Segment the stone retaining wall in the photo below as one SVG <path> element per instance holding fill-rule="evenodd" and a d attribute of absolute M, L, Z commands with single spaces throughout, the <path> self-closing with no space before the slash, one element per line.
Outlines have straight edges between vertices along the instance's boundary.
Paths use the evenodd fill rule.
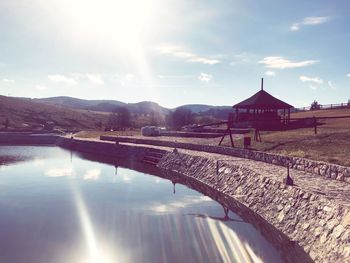
<path fill-rule="evenodd" d="M 281 183 L 262 176 L 243 165 L 238 165 L 230 163 L 222 163 L 217 175 L 215 161 L 201 157 L 175 153 L 169 153 L 162 159 L 158 165 L 161 168 L 179 173 L 204 183 L 219 191 L 232 197 L 258 214 L 270 223 L 304 248 L 305 251 L 310 254 L 311 258 L 317 262 L 350 262 L 350 212 L 349 207 L 342 207 L 335 202 L 323 196 L 310 193 L 296 187 L 288 187 Z"/>
<path fill-rule="evenodd" d="M 186 149 L 227 155 L 275 164 L 278 165 L 285 166 L 289 165 L 293 169 L 304 171 L 329 178 L 347 182 L 350 183 L 350 167 L 343 166 L 297 157 L 292 157 L 269 153 L 250 150 L 248 149 L 226 147 L 209 145 L 204 145 L 189 143 L 176 142 L 153 139 L 146 139 L 126 137 L 105 136 L 101 136 L 101 140 L 125 142 L 139 144 L 145 144 Z"/>

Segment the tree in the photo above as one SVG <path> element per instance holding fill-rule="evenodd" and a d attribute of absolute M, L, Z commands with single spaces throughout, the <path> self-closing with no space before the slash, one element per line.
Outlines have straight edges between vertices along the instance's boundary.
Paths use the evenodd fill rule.
<path fill-rule="evenodd" d="M 161 123 L 162 122 L 161 117 L 157 112 L 152 111 L 150 114 L 150 125 L 155 126 L 159 126 Z"/>
<path fill-rule="evenodd" d="M 126 128 L 131 126 L 131 116 L 129 110 L 125 107 L 117 107 L 111 114 L 109 117 L 108 123 L 107 125 L 109 129 L 113 129 L 113 130 L 121 128 Z"/>
<path fill-rule="evenodd" d="M 315 99 L 311 104 L 310 110 L 318 110 L 322 107 L 321 106 Z"/>
<path fill-rule="evenodd" d="M 185 125 L 187 125 L 193 123 L 194 119 L 194 118 L 193 114 L 191 110 L 186 108 L 177 108 L 177 109 L 169 114 L 166 119 L 166 123 L 168 127 L 170 127 L 178 129 Z"/>

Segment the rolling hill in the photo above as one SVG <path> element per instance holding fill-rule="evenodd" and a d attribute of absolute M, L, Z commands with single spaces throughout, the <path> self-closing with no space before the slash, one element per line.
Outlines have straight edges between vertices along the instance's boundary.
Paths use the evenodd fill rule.
<path fill-rule="evenodd" d="M 95 128 L 97 123 L 102 122 L 103 124 L 107 123 L 110 113 L 114 112 L 117 107 L 124 107 L 128 109 L 132 116 L 134 126 L 137 127 L 150 124 L 150 120 L 151 116 L 156 116 L 163 123 L 166 116 L 172 111 L 176 109 L 170 109 L 163 107 L 156 103 L 148 101 L 133 103 L 126 103 L 115 100 L 87 100 L 64 96 L 37 99 L 0 96 L 0 129 L 5 127 L 6 120 L 8 119 L 11 128 L 20 129 L 40 129 L 48 122 L 54 123 L 55 127 L 63 129 L 91 129 Z M 228 114 L 232 108 L 228 106 L 216 106 L 196 104 L 179 106 L 189 109 L 200 118 L 209 116 L 215 119 L 226 119 Z"/>
<path fill-rule="evenodd" d="M 4 124 L 8 118 L 9 126 L 13 129 L 21 129 L 25 128 L 38 129 L 42 128 L 47 122 L 53 122 L 57 128 L 72 130 L 70 129 L 85 129 L 94 128 L 99 121 L 106 122 L 108 118 L 108 114 L 68 108 L 62 105 L 51 105 L 27 99 L 2 96 L 0 96 L 0 128 L 4 128 Z"/>

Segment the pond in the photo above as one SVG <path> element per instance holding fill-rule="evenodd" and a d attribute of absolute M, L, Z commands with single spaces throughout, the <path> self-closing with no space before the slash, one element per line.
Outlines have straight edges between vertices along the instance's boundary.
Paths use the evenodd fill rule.
<path fill-rule="evenodd" d="M 173 185 L 171 181 L 160 177 L 84 158 L 79 155 L 57 147 L 21 146 L 0 146 L 0 262 L 83 262 L 232 262 L 283 262 L 280 252 L 265 239 L 255 227 L 207 196 L 180 184 Z"/>

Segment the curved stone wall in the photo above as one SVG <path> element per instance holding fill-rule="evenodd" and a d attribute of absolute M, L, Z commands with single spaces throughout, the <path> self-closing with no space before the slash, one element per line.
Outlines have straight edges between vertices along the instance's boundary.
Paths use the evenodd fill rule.
<path fill-rule="evenodd" d="M 348 204 L 345 205 L 336 199 L 331 199 L 321 195 L 308 192 L 298 187 L 291 187 L 263 176 L 257 172 L 250 169 L 242 163 L 238 164 L 232 163 L 222 163 L 217 171 L 216 161 L 204 157 L 172 152 L 168 152 L 160 161 L 157 166 L 162 169 L 178 174 L 202 184 L 216 192 L 224 194 L 227 198 L 223 197 L 220 202 L 235 202 L 237 208 L 248 208 L 275 227 L 289 238 L 291 242 L 302 247 L 315 262 L 350 262 L 350 209 Z M 114 144 L 95 141 L 73 140 L 62 138 L 58 142 L 60 146 L 80 151 L 126 159 L 128 164 L 132 167 L 144 157 L 150 147 Z M 296 262 L 310 262 L 299 258 Z"/>
<path fill-rule="evenodd" d="M 343 166 L 297 157 L 291 157 L 275 154 L 251 150 L 247 149 L 226 147 L 210 145 L 204 145 L 189 143 L 176 142 L 153 139 L 149 139 L 126 137 L 105 136 L 101 136 L 101 140 L 122 142 L 138 144 L 144 144 L 169 147 L 178 148 L 222 154 L 232 156 L 275 164 L 278 165 L 285 166 L 289 165 L 293 169 L 304 171 L 329 178 L 347 182 L 350 183 L 350 167 Z"/>
<path fill-rule="evenodd" d="M 217 174 L 216 162 L 212 160 L 196 156 L 176 153 L 168 153 L 161 161 L 158 165 L 159 167 L 182 174 L 195 179 L 208 185 L 219 191 L 232 197 L 255 212 L 304 248 L 305 251 L 310 254 L 311 258 L 317 262 L 350 262 L 350 209 L 340 204 L 320 195 L 313 194 L 296 187 L 290 187 L 262 176 L 243 165 L 229 164 L 222 164 Z"/>

